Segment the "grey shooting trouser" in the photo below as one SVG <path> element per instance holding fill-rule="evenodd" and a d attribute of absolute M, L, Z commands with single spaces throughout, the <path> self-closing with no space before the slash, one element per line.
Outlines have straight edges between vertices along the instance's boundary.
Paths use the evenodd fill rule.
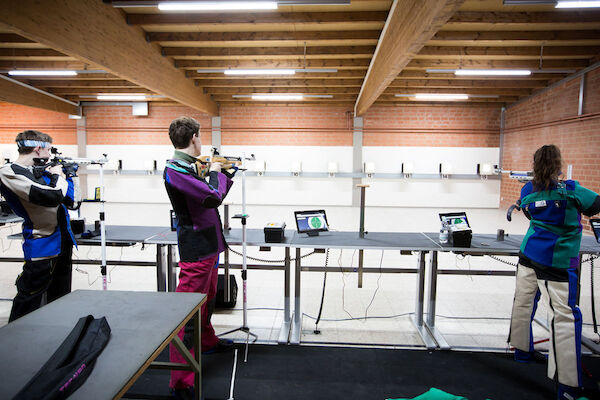
<path fill-rule="evenodd" d="M 563 282 L 538 279 L 535 269 L 519 264 L 517 268 L 516 287 L 511 319 L 509 340 L 511 345 L 520 350 L 528 352 L 533 350 L 531 330 L 531 323 L 536 307 L 538 288 L 548 310 L 550 335 L 548 365 L 548 377 L 568 386 L 577 387 L 581 386 L 581 342 L 582 322 L 581 313 L 576 303 L 578 277 L 574 269 L 568 270 L 568 281 Z"/>

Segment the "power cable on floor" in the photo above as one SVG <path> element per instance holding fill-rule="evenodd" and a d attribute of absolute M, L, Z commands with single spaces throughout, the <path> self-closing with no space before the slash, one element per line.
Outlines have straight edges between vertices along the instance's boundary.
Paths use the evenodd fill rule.
<path fill-rule="evenodd" d="M 324 300 L 325 292 L 326 285 L 327 271 L 329 256 L 329 249 L 330 251 L 329 247 L 326 251 L 325 262 L 324 269 L 325 269 L 324 273 L 323 284 L 321 302 L 320 304 L 318 316 L 315 325 L 314 333 L 316 334 L 320 334 L 320 330 L 318 328 L 318 324 L 321 318 Z"/>

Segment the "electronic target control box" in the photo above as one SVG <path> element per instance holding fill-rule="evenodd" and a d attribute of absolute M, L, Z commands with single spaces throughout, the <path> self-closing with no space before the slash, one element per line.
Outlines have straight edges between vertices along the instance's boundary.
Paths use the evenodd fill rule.
<path fill-rule="evenodd" d="M 266 243 L 283 243 L 285 236 L 285 229 L 286 225 L 285 222 L 272 222 L 267 224 L 264 228 L 265 240 Z"/>

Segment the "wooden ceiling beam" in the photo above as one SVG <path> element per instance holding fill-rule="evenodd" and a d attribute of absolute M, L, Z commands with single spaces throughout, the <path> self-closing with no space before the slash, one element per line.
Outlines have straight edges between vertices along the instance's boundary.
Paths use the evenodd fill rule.
<path fill-rule="evenodd" d="M 175 66 L 182 69 L 216 69 L 239 68 L 327 68 L 350 69 L 366 69 L 369 64 L 369 59 L 310 59 L 304 60 L 300 58 L 296 60 L 271 60 L 267 59 L 245 60 L 226 60 L 222 61 L 216 60 L 174 60 Z"/>
<path fill-rule="evenodd" d="M 546 47 L 572 45 L 598 45 L 600 42 L 600 30 L 535 31 L 441 31 L 437 32 L 427 44 L 427 46 L 538 46 L 543 45 Z"/>
<path fill-rule="evenodd" d="M 294 76 L 295 78 L 310 79 L 332 79 L 355 78 L 364 78 L 367 71 L 363 69 L 361 70 L 340 70 L 336 72 L 327 73 L 309 72 L 296 72 Z M 200 73 L 194 70 L 186 70 L 186 75 L 187 77 L 200 80 L 205 79 L 217 79 L 240 80 L 245 80 L 249 78 L 249 76 L 226 75 L 222 72 L 216 73 Z M 291 76 L 281 75 L 264 75 L 261 77 L 275 80 L 280 79 L 289 79 Z"/>
<path fill-rule="evenodd" d="M 600 12 L 591 10 L 579 11 L 571 11 L 559 10 L 561 11 L 543 12 L 491 12 L 485 11 L 481 12 L 473 11 L 460 11 L 455 13 L 448 21 L 448 26 L 455 24 L 467 24 L 480 23 L 498 25 L 496 24 L 509 25 L 520 24 L 529 25 L 529 30 L 534 30 L 531 25 L 534 24 L 556 24 L 567 23 L 572 24 L 595 23 L 600 23 Z"/>
<path fill-rule="evenodd" d="M 182 24 L 256 24 L 273 23 L 288 24 L 317 23 L 321 24 L 332 23 L 375 22 L 382 22 L 386 20 L 387 15 L 387 11 L 357 11 L 353 12 L 274 12 L 252 13 L 187 13 L 165 14 L 127 14 L 127 23 L 131 25 L 159 25 Z"/>
<path fill-rule="evenodd" d="M 406 67 L 406 69 L 475 69 L 492 69 L 496 68 L 503 69 L 524 69 L 537 70 L 541 67 L 539 60 L 462 60 L 459 59 L 449 60 L 436 59 L 438 60 L 427 60 L 413 59 Z M 589 66 L 589 61 L 584 59 L 574 59 L 572 60 L 543 60 L 542 65 L 542 69 L 557 69 L 561 70 L 566 69 L 577 69 Z"/>
<path fill-rule="evenodd" d="M 541 51 L 539 47 L 484 47 L 430 46 L 425 46 L 415 57 L 415 59 L 438 58 L 484 59 L 532 59 L 539 60 L 541 55 L 543 59 L 562 59 L 589 58 L 600 52 L 600 46 L 568 46 L 546 47 Z"/>
<path fill-rule="evenodd" d="M 376 46 L 328 46 L 306 47 L 306 50 L 301 44 L 297 47 L 162 47 L 162 54 L 165 56 L 196 56 L 200 57 L 211 56 L 215 57 L 230 56 L 305 56 L 334 55 L 363 55 L 372 56 Z"/>
<path fill-rule="evenodd" d="M 412 80 L 396 79 L 390 83 L 389 87 L 418 87 L 441 88 L 451 87 L 454 88 L 543 88 L 547 86 L 547 81 L 534 80 L 530 81 L 504 81 L 482 80 L 459 79 L 443 80 Z"/>
<path fill-rule="evenodd" d="M 96 89 L 91 87 L 80 88 L 74 87 L 56 87 L 54 88 L 48 88 L 47 91 L 51 93 L 55 94 L 59 96 L 74 95 L 83 95 L 103 93 L 138 93 L 155 94 L 155 93 L 147 89 L 140 87 L 136 87 L 116 88 L 112 87 L 106 88 L 100 88 Z"/>
<path fill-rule="evenodd" d="M 422 69 L 405 69 L 396 77 L 403 79 L 425 79 L 432 80 L 443 79 L 441 80 L 455 79 L 460 78 L 453 73 L 440 73 L 428 72 Z M 557 78 L 561 79 L 569 74 L 567 73 L 534 73 L 528 76 L 477 76 L 477 80 L 497 80 L 501 81 L 505 80 L 516 81 L 545 80 Z"/>
<path fill-rule="evenodd" d="M 320 86 L 329 87 L 360 87 L 362 83 L 362 79 L 344 79 L 336 80 L 332 79 L 320 80 L 312 80 L 295 79 L 281 80 L 259 79 L 248 79 L 244 81 L 209 80 L 203 80 L 202 83 L 204 88 L 213 87 L 280 87 L 293 86 L 316 87 Z"/>
<path fill-rule="evenodd" d="M 54 87 L 94 87 L 98 88 L 105 87 L 140 87 L 136 84 L 126 80 L 107 80 L 103 81 L 97 80 L 69 80 L 65 79 L 57 80 L 46 80 L 30 79 L 25 82 L 36 87 L 45 87 L 49 88 Z"/>
<path fill-rule="evenodd" d="M 467 100 L 440 102 L 446 105 L 451 104 L 470 103 L 474 102 L 493 103 L 511 103 L 517 101 L 519 98 L 519 96 L 499 96 L 497 97 L 471 97 Z M 401 102 L 421 102 L 424 100 L 418 100 L 413 97 L 396 97 L 395 95 L 387 94 L 383 94 L 378 98 L 377 102 L 392 102 L 396 103 Z M 440 103 L 439 101 L 434 103 Z"/>
<path fill-rule="evenodd" d="M 240 94 L 263 93 L 295 93 L 318 94 L 333 94 L 337 93 L 346 94 L 359 94 L 359 87 L 293 87 L 286 86 L 288 87 L 274 87 L 270 88 L 266 87 L 208 87 L 204 90 L 209 94 Z"/>
<path fill-rule="evenodd" d="M 36 88 L 30 87 L 10 78 L 0 75 L 0 101 L 17 104 L 69 114 L 78 114 L 78 105 L 56 97 L 50 94 L 44 93 Z"/>
<path fill-rule="evenodd" d="M 348 101 L 350 102 L 355 101 L 358 94 L 333 94 L 333 97 L 328 99 L 312 97 L 305 97 L 303 102 L 309 102 L 329 100 L 336 101 Z M 234 95 L 220 94 L 216 94 L 211 96 L 213 100 L 218 102 L 235 100 L 242 101 L 247 101 L 251 99 L 247 98 L 237 98 L 231 97 Z"/>
<path fill-rule="evenodd" d="M 18 57 L 69 57 L 64 54 L 52 49 L 34 49 L 12 48 L 0 48 L 0 57 L 11 57 L 9 56 Z"/>
<path fill-rule="evenodd" d="M 0 61 L 0 69 L 4 70 L 23 69 L 36 70 L 43 69 L 80 70 L 87 69 L 89 65 L 83 62 L 79 61 Z"/>
<path fill-rule="evenodd" d="M 394 0 L 370 65 L 355 106 L 355 115 L 359 116 L 364 114 L 382 92 L 386 89 L 389 84 L 420 50 L 457 10 L 464 0 L 431 0 L 427 1 L 413 0 Z"/>
<path fill-rule="evenodd" d="M 184 73 L 173 68 L 171 61 L 161 56 L 156 45 L 146 42 L 144 33 L 141 28 L 126 25 L 121 11 L 99 1 L 61 0 L 5 0 L 2 4 L 2 13 L 0 13 L 0 28 L 8 30 L 50 47 L 70 56 L 101 67 L 105 70 L 181 103 L 212 115 L 218 114 L 217 105 L 187 78 Z"/>
<path fill-rule="evenodd" d="M 442 94 L 460 93 L 472 95 L 487 95 L 510 96 L 527 96 L 531 94 L 533 89 L 529 88 L 453 88 L 449 87 L 445 88 L 431 88 L 427 87 L 425 88 L 421 87 L 419 88 L 389 87 L 383 94 L 404 94 L 425 93 L 444 93 Z"/>
<path fill-rule="evenodd" d="M 307 41 L 340 40 L 377 40 L 380 34 L 379 30 L 334 31 L 295 31 L 250 32 L 148 32 L 146 35 L 147 40 L 153 42 L 160 42 L 164 45 L 176 45 L 180 42 L 244 42 L 267 41 L 289 41 L 295 43 Z"/>

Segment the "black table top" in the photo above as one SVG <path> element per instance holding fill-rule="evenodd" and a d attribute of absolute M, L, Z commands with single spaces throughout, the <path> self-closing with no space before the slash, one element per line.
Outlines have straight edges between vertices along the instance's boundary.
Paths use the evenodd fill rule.
<path fill-rule="evenodd" d="M 193 293 L 138 292 L 77 290 L 1 328 L 0 333 L 0 371 L 2 378 L 0 389 L 0 399 L 10 399 L 29 381 L 65 339 L 80 318 L 90 314 L 97 318 L 105 316 L 111 328 L 111 339 L 99 357 L 89 379 L 69 398 L 76 399 L 111 399 L 124 388 L 139 370 L 147 367 L 147 363 L 169 344 L 167 340 L 176 334 L 181 323 L 196 311 L 205 299 L 205 294 Z"/>

